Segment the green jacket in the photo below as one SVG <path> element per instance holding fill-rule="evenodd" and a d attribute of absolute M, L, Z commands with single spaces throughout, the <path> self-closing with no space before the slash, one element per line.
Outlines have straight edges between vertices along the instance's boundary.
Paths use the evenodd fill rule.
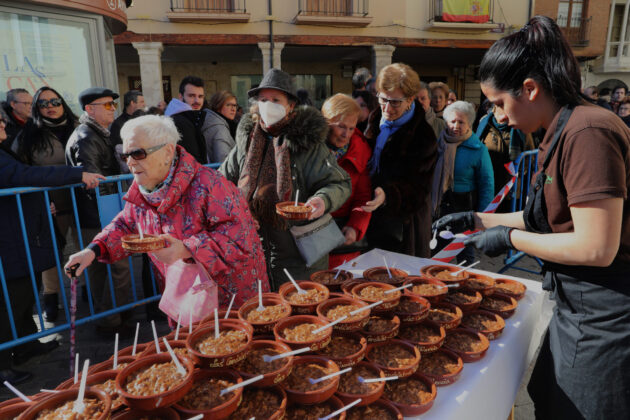
<path fill-rule="evenodd" d="M 330 213 L 340 208 L 351 195 L 351 181 L 349 176 L 337 163 L 335 158 L 325 143 L 328 132 L 328 124 L 317 109 L 307 106 L 295 107 L 295 117 L 282 137 L 283 141 L 288 142 L 291 156 L 291 170 L 293 181 L 293 191 L 299 189 L 304 201 L 315 196 L 321 197 L 326 205 L 326 212 Z M 275 229 L 269 226 L 262 226 L 259 232 L 264 246 L 270 280 L 274 289 L 288 280 L 281 269 L 287 268 L 296 279 L 308 279 L 309 273 L 329 267 L 327 255 L 308 269 L 301 256 L 289 231 Z M 256 124 L 249 113 L 242 117 L 237 129 L 236 144 L 220 168 L 221 173 L 236 185 L 247 154 L 250 136 Z"/>

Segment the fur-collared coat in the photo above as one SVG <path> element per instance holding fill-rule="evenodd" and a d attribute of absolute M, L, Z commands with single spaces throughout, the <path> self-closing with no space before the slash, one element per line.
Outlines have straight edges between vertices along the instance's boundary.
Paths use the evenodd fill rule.
<path fill-rule="evenodd" d="M 321 197 L 325 204 L 327 213 L 335 211 L 343 205 L 351 195 L 351 181 L 349 176 L 337 163 L 335 158 L 325 143 L 328 131 L 328 125 L 319 111 L 310 106 L 299 106 L 294 109 L 294 118 L 281 137 L 282 141 L 288 142 L 290 153 L 292 185 L 293 191 L 299 190 L 304 201 L 312 197 Z M 281 269 L 287 268 L 296 279 L 308 279 L 311 272 L 329 268 L 327 255 L 308 269 L 297 248 L 290 232 L 263 225 L 258 232 L 262 238 L 270 281 L 275 289 L 288 280 Z M 231 181 L 237 184 L 244 165 L 252 133 L 257 123 L 251 114 L 247 114 L 240 121 L 236 136 L 236 144 L 219 170 Z"/>

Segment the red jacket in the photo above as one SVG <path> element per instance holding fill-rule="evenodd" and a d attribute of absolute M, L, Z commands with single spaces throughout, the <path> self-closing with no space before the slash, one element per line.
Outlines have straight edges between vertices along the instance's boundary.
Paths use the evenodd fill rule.
<path fill-rule="evenodd" d="M 371 158 L 372 152 L 362 133 L 356 128 L 350 140 L 350 145 L 348 151 L 338 160 L 338 164 L 350 175 L 352 186 L 352 193 L 349 199 L 336 211 L 330 214 L 336 218 L 350 217 L 345 225 L 354 228 L 357 233 L 357 240 L 362 239 L 367 229 L 371 217 L 371 213 L 353 209 L 359 208 L 372 199 L 372 192 L 368 166 L 369 159 Z"/>

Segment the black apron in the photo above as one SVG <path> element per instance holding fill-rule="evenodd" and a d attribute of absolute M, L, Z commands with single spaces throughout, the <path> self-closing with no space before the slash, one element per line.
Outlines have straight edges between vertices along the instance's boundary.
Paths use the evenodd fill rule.
<path fill-rule="evenodd" d="M 570 266 L 547 262 L 543 265 L 544 277 L 542 289 L 550 291 L 550 297 L 556 304 L 527 390 L 535 403 L 536 419 L 570 420 L 581 419 L 630 419 L 630 264 L 618 261 L 607 267 Z M 542 167 L 529 194 L 524 212 L 525 230 L 538 233 L 553 233 L 548 221 L 544 198 L 545 171 L 556 149 L 563 130 L 572 112 L 570 108 L 564 107 L 561 112 L 554 137 Z"/>

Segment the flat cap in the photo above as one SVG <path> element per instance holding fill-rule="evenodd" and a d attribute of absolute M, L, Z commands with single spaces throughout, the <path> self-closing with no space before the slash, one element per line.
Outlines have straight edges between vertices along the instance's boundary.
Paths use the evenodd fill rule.
<path fill-rule="evenodd" d="M 114 99 L 120 98 L 118 94 L 107 88 L 101 87 L 93 87 L 84 90 L 78 94 L 78 99 L 82 109 L 85 110 L 85 106 L 100 98 L 107 97 L 111 97 Z"/>

